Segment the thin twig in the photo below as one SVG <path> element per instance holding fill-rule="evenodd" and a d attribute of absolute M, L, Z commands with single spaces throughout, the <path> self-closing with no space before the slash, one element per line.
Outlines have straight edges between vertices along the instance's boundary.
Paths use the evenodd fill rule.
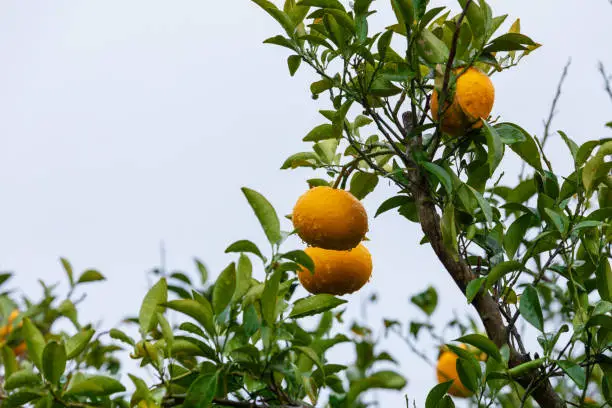
<path fill-rule="evenodd" d="M 443 84 L 442 93 L 444 96 L 447 91 L 450 79 L 450 74 L 452 67 L 453 62 L 457 52 L 459 36 L 462 23 L 473 0 L 468 0 L 459 17 L 457 21 L 455 30 L 453 34 L 451 46 L 449 53 L 449 57 L 445 68 Z M 441 101 L 442 104 L 444 101 Z"/>
<path fill-rule="evenodd" d="M 605 68 L 602 62 L 600 61 L 598 65 L 599 66 L 599 70 L 601 74 L 604 81 L 604 86 L 607 93 L 611 100 L 612 100 L 612 92 L 611 77 L 606 73 Z M 612 0 L 609 1 L 612 3 Z"/>
<path fill-rule="evenodd" d="M 433 158 L 438 147 L 440 135 L 440 128 L 443 118 L 444 111 L 446 108 L 446 103 L 452 65 L 456 55 L 461 25 L 465 17 L 472 2 L 472 0 L 467 0 L 467 1 L 457 21 L 455 30 L 453 34 L 451 46 L 447 63 L 445 68 L 442 87 L 439 96 L 438 116 L 439 124 L 431 143 L 432 148 L 430 154 L 432 158 Z"/>
<path fill-rule="evenodd" d="M 542 140 L 542 146 L 543 148 L 550 134 L 550 127 L 556 112 L 556 108 L 561 94 L 563 84 L 565 80 L 568 73 L 569 66 L 571 65 L 571 56 L 565 65 L 561 76 L 557 86 L 555 95 L 553 99 L 547 120 L 544 123 L 544 132 Z"/>

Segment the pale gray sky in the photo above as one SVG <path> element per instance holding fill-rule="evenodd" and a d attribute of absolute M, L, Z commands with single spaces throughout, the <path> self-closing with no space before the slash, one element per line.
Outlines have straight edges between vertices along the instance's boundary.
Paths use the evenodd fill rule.
<path fill-rule="evenodd" d="M 246 237 L 264 245 L 264 236 L 239 189 L 245 185 L 264 193 L 282 214 L 288 214 L 312 174 L 309 170 L 279 171 L 280 165 L 289 154 L 309 148 L 300 139 L 322 119 L 307 89 L 314 76 L 302 67 L 295 78 L 290 78 L 285 64 L 287 50 L 262 44 L 263 39 L 281 32 L 274 21 L 248 0 L 168 2 L 156 0 L 12 1 L 0 4 L 0 191 L 0 268 L 17 272 L 13 285 L 29 293 L 38 293 L 37 279 L 64 280 L 58 258 L 66 255 L 78 270 L 95 266 L 109 278 L 90 292 L 82 311 L 83 318 L 104 319 L 107 326 L 114 324 L 126 313 L 135 313 L 148 286 L 143 273 L 159 261 L 159 240 L 166 241 L 168 267 L 193 271 L 192 256 L 203 258 L 215 276 L 233 257 L 222 252 L 230 242 Z M 510 13 L 506 26 L 521 16 L 523 31 L 544 45 L 515 69 L 495 76 L 496 98 L 494 112 L 534 133 L 539 133 L 563 65 L 570 55 L 573 60 L 554 129 L 564 129 L 576 142 L 611 135 L 602 125 L 612 119 L 612 105 L 603 91 L 596 65 L 600 58 L 612 70 L 610 50 L 612 8 L 606 0 L 589 0 L 579 4 L 565 0 L 490 1 L 496 14 Z M 443 321 L 454 311 L 460 314 L 469 309 L 429 249 L 417 245 L 422 236 L 417 227 L 391 213 L 372 221 L 369 246 L 375 261 L 374 279 L 360 294 L 349 297 L 349 315 L 358 315 L 360 300 L 375 290 L 379 293 L 379 305 L 367 314 L 374 321 L 382 316 L 408 321 L 422 316 L 407 298 L 433 284 L 441 294 L 435 321 Z M 422 406 L 427 391 L 435 382 L 435 373 L 397 341 L 387 342 L 410 380 L 406 392 Z M 561 141 L 552 137 L 547 149 L 565 175 L 569 161 Z M 370 215 L 393 189 L 383 187 L 364 201 Z M 402 406 L 403 395 L 384 393 L 384 406 Z M 386 1 L 378 0 L 373 5 L 386 8 L 376 21 L 392 21 Z M 516 161 L 509 157 L 503 168 L 513 177 L 517 172 Z"/>

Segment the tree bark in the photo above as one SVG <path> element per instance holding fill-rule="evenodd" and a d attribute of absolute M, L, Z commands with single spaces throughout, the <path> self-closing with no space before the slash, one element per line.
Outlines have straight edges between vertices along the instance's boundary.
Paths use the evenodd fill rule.
<path fill-rule="evenodd" d="M 419 212 L 420 222 L 422 229 L 438 258 L 449 273 L 464 295 L 468 284 L 474 277 L 469 267 L 461 257 L 457 257 L 446 248 L 443 243 L 440 225 L 440 217 L 432 200 L 429 187 L 426 179 L 416 172 L 412 172 L 411 177 L 413 184 L 411 189 Z M 490 294 L 482 291 L 474 298 L 472 303 L 478 314 L 490 339 L 499 347 L 507 343 L 510 348 L 509 366 L 513 367 L 530 360 L 529 356 L 523 356 L 507 342 L 507 330 L 496 302 Z M 525 388 L 532 386 L 531 395 L 542 408 L 567 408 L 565 401 L 556 393 L 548 379 L 537 382 L 535 381 L 542 376 L 538 370 L 533 370 L 516 380 Z"/>

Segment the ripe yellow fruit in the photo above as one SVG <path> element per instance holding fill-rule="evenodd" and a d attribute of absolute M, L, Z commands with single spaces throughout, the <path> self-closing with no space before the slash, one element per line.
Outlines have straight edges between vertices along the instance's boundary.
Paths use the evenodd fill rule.
<path fill-rule="evenodd" d="M 472 128 L 478 128 L 482 127 L 482 123 L 481 119 L 486 119 L 490 114 L 494 103 L 495 93 L 493 85 L 490 79 L 485 73 L 474 67 L 470 67 L 462 74 L 457 78 L 456 83 L 454 96 L 452 101 L 446 101 L 442 116 L 443 116 L 441 127 L 442 131 L 453 136 L 458 136 Z M 439 120 L 438 110 L 439 110 L 438 92 L 434 89 L 430 103 L 432 116 L 435 122 Z M 464 68 L 458 68 L 453 72 L 461 73 Z"/>
<path fill-rule="evenodd" d="M 10 324 L 14 322 L 16 320 L 20 313 L 18 309 L 14 309 L 11 313 L 8 318 L 8 323 Z"/>
<path fill-rule="evenodd" d="M 315 247 L 309 247 L 304 250 L 311 258 L 315 264 L 314 273 L 303 267 L 297 274 L 301 283 L 307 291 L 313 294 L 317 294 L 324 293 L 336 295 L 342 295 L 352 293 L 358 290 L 366 284 L 371 276 L 372 272 L 372 263 L 371 254 L 362 243 L 355 248 L 347 251 L 328 250 Z"/>
<path fill-rule="evenodd" d="M 299 235 L 307 244 L 321 248 L 333 250 L 346 250 L 354 248 L 363 240 L 368 229 L 368 223 L 367 214 L 361 202 L 350 193 L 346 191 L 325 186 L 318 186 L 309 190 L 298 199 L 293 209 L 292 218 L 293 224 Z"/>
<path fill-rule="evenodd" d="M 459 357 L 453 352 L 449 350 L 444 350 L 439 356 L 437 364 L 437 376 L 438 384 L 452 380 L 454 381 L 449 390 L 448 394 L 458 397 L 466 398 L 472 395 L 472 392 L 463 385 L 460 380 L 456 367 L 456 363 Z M 466 348 L 466 345 L 461 345 L 461 348 Z"/>
<path fill-rule="evenodd" d="M 16 320 L 20 313 L 18 309 L 14 309 L 11 313 L 8 318 L 8 320 L 7 325 L 0 327 L 0 339 L 4 338 L 10 334 L 13 330 L 13 322 Z M 21 327 L 22 323 L 21 321 L 18 327 Z"/>

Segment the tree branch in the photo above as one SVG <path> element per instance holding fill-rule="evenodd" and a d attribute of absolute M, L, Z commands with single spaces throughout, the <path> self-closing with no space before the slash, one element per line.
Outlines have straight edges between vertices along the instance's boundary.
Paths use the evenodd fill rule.
<path fill-rule="evenodd" d="M 555 95 L 553 99 L 547 120 L 544 123 L 544 132 L 542 140 L 542 147 L 544 146 L 549 136 L 550 132 L 550 127 L 556 112 L 555 112 L 561 93 L 563 84 L 567 76 L 569 67 L 571 63 L 571 56 L 565 65 L 561 76 L 557 86 Z"/>
<path fill-rule="evenodd" d="M 440 226 L 440 217 L 433 202 L 427 180 L 423 175 L 416 172 L 410 172 L 413 186 L 412 190 L 419 213 L 421 226 L 437 256 L 463 293 L 465 293 L 468 283 L 475 278 L 468 265 L 460 258 L 454 255 L 444 246 Z M 510 368 L 530 360 L 528 356 L 522 355 L 508 343 L 507 330 L 504 324 L 497 302 L 487 293 L 481 291 L 474 299 L 472 303 L 479 315 L 489 337 L 499 348 L 507 343 L 510 347 Z M 557 395 L 553 389 L 550 381 L 546 380 L 533 387 L 532 395 L 541 407 L 552 408 L 566 408 L 567 406 L 564 400 Z M 534 370 L 517 379 L 520 384 L 526 388 L 542 375 L 538 370 Z"/>
<path fill-rule="evenodd" d="M 606 72 L 603 63 L 600 61 L 598 65 L 599 69 L 600 72 L 604 81 L 604 86 L 607 93 L 611 100 L 612 100 L 612 86 L 610 82 L 611 78 Z M 612 4 L 612 0 L 610 0 L 611 2 Z"/>

